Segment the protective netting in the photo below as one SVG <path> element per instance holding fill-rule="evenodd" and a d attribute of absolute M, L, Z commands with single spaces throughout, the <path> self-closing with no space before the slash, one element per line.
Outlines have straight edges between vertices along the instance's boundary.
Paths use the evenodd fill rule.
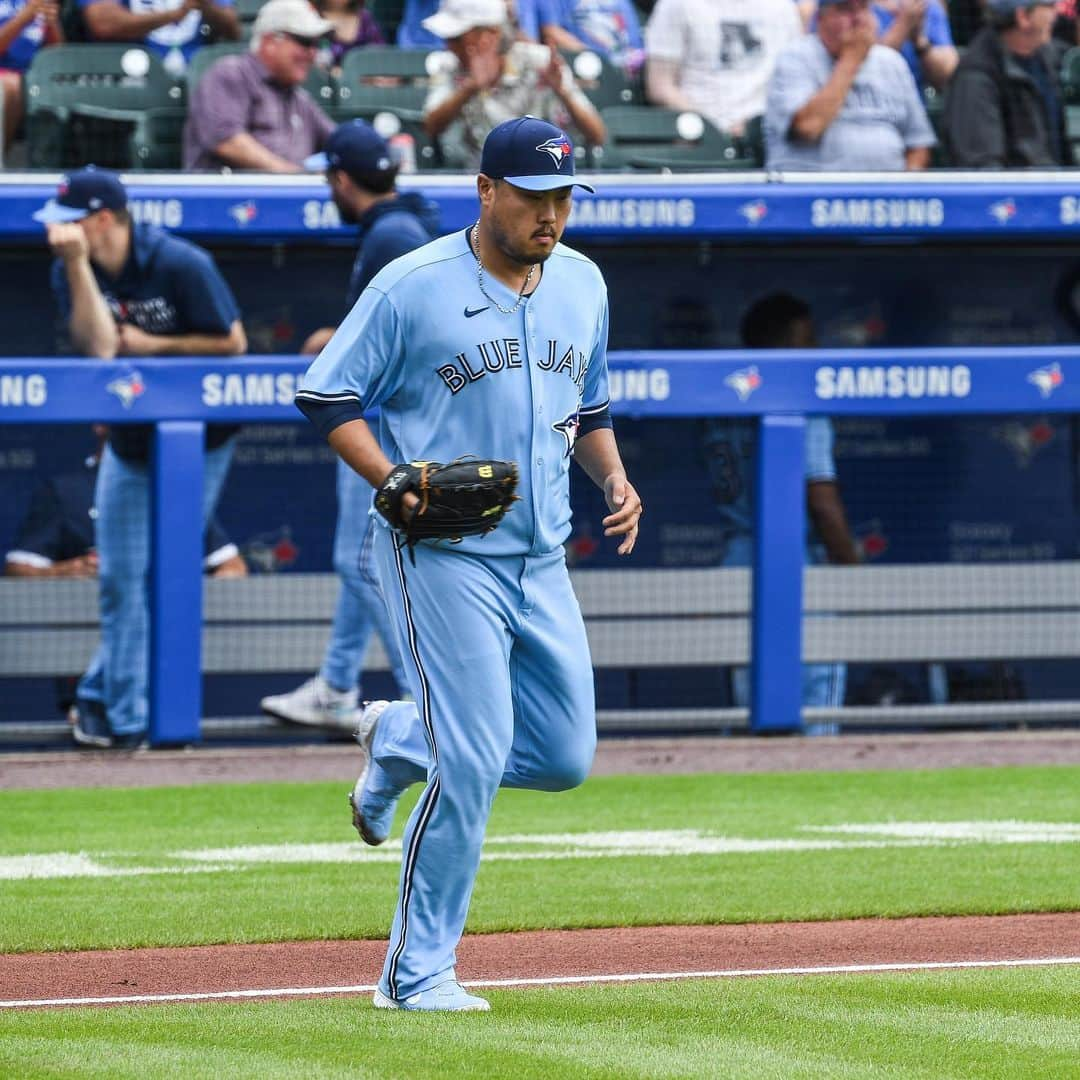
<path fill-rule="evenodd" d="M 845 726 L 1023 723 L 1080 719 L 1080 562 L 1076 424 L 1065 416 L 923 420 L 838 420 L 831 426 L 835 490 L 857 565 L 833 565 L 819 528 L 807 529 L 803 599 L 804 721 Z M 620 421 L 619 434 L 627 464 L 648 510 L 635 556 L 621 561 L 601 532 L 601 497 L 582 476 L 573 482 L 574 525 L 566 553 L 590 638 L 603 730 L 738 730 L 748 723 L 752 547 L 755 504 L 753 422 L 712 417 L 673 421 Z M 243 432 L 219 512 L 221 527 L 247 564 L 246 578 L 204 577 L 203 661 L 205 716 L 255 723 L 263 696 L 289 691 L 324 667 L 342 584 L 334 571 L 335 467 L 306 425 L 260 425 Z M 99 642 L 96 580 L 0 579 L 0 736 L 36 724 L 62 725 L 62 710 Z M 362 652 L 361 697 L 391 696 L 399 691 L 376 633 Z M 41 467 L 13 485 L 12 514 L 4 522 L 5 551 L 16 549 L 16 530 Z M 808 458 L 808 482 L 829 485 L 830 481 Z"/>

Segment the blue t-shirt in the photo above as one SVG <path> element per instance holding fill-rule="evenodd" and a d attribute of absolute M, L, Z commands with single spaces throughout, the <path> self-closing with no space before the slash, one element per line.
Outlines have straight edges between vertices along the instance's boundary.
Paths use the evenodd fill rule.
<path fill-rule="evenodd" d="M 559 549 L 570 532 L 569 468 L 575 437 L 609 423 L 607 370 L 608 302 L 603 277 L 593 261 L 559 243 L 544 265 L 538 288 L 511 312 L 519 294 L 489 275 L 480 290 L 476 260 L 463 230 L 434 241 L 392 262 L 375 277 L 342 325 L 302 379 L 296 402 L 324 433 L 379 406 L 378 438 L 384 452 L 394 462 L 421 460 L 447 461 L 471 451 L 480 457 L 517 461 L 520 470 L 519 501 L 495 533 L 465 538 L 453 550 L 476 555 L 544 555 Z"/>
<path fill-rule="evenodd" d="M 5 52 L 0 54 L 0 68 L 25 72 L 29 67 L 35 54 L 43 45 L 46 25 L 43 17 L 39 15 L 24 27 Z M 5 24 L 26 7 L 26 0 L 0 0 L 0 25 Z"/>
<path fill-rule="evenodd" d="M 948 16 L 939 0 L 928 0 L 924 24 L 924 32 L 930 46 L 953 46 L 953 41 Z M 925 78 L 920 60 L 912 42 L 909 40 L 904 42 L 900 51 L 910 68 L 917 85 L 922 90 L 925 86 Z M 895 21 L 895 14 L 878 4 L 873 4 L 873 12 L 877 20 L 880 37 Z"/>
<path fill-rule="evenodd" d="M 168 24 L 151 31 L 143 41 L 145 47 L 162 57 L 173 74 L 180 74 L 186 68 L 191 56 L 204 42 L 201 30 L 203 23 L 202 13 L 196 8 L 187 13 L 179 22 Z M 116 0 L 135 14 L 149 14 L 172 9 L 179 6 L 179 0 Z M 213 0 L 218 7 L 233 7 L 236 0 Z M 78 0 L 79 9 L 86 9 L 100 0 Z"/>
<path fill-rule="evenodd" d="M 406 0 L 401 21 L 398 27 L 396 38 L 397 45 L 402 48 L 427 49 L 445 49 L 444 41 L 423 27 L 422 22 L 438 10 L 438 0 Z"/>
<path fill-rule="evenodd" d="M 707 465 L 720 518 L 725 530 L 725 539 L 736 551 L 745 552 L 745 545 L 734 543 L 752 536 L 754 515 L 756 425 L 755 421 L 738 418 L 719 418 L 706 421 L 703 445 Z M 834 433 L 831 421 L 827 417 L 817 416 L 807 418 L 805 442 L 805 478 L 807 483 L 836 481 L 836 471 L 833 456 Z M 813 533 L 808 529 L 807 544 L 807 562 L 818 562 Z"/>
<path fill-rule="evenodd" d="M 118 278 L 109 278 L 96 264 L 91 264 L 96 281 L 118 325 L 127 322 L 153 335 L 176 335 L 192 333 L 226 335 L 241 314 L 232 293 L 208 251 L 150 225 L 132 225 L 132 250 Z M 118 425 L 111 428 L 110 441 L 116 453 L 127 460 L 142 461 L 148 458 L 151 429 L 146 425 Z M 63 261 L 57 258 L 52 267 L 51 284 L 65 326 L 72 315 L 70 293 Z M 207 445 L 220 445 L 237 428 L 216 426 L 207 430 Z M 138 358 L 138 364 L 152 366 L 154 357 Z"/>
<path fill-rule="evenodd" d="M 535 20 L 539 27 L 546 25 L 556 25 L 573 34 L 586 45 L 619 64 L 629 52 L 644 47 L 638 16 L 630 0 L 519 0 L 519 22 L 523 30 L 535 37 L 539 34 L 525 26 Z"/>

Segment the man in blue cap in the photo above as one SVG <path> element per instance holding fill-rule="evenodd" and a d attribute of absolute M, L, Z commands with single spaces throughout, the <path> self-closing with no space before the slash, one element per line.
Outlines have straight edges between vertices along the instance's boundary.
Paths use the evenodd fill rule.
<path fill-rule="evenodd" d="M 358 685 L 364 656 L 374 629 L 384 644 L 400 693 L 407 693 L 407 682 L 381 595 L 373 582 L 366 539 L 370 527 L 371 486 L 339 458 L 337 482 L 338 514 L 333 553 L 334 567 L 342 581 L 330 637 L 320 671 L 292 692 L 262 698 L 261 710 L 285 722 L 331 729 L 354 729 L 357 722 Z M 397 165 L 393 164 L 386 141 L 365 121 L 355 118 L 336 127 L 322 152 L 305 160 L 308 170 L 325 172 L 332 198 L 344 223 L 357 225 L 359 246 L 349 283 L 346 310 L 351 309 L 376 273 L 396 258 L 430 241 L 438 232 L 438 206 L 417 192 L 400 194 L 396 188 Z M 301 351 L 315 356 L 333 336 L 333 326 L 313 331 Z"/>
<path fill-rule="evenodd" d="M 296 402 L 344 460 L 378 489 L 376 505 L 395 497 L 407 518 L 418 501 L 413 491 L 396 496 L 395 462 L 450 460 L 467 453 L 519 463 L 521 499 L 495 531 L 451 544 L 420 542 L 414 563 L 402 556 L 397 531 L 379 515 L 371 535 L 374 557 L 415 702 L 373 702 L 364 711 L 358 734 L 367 760 L 350 797 L 354 824 L 367 844 L 381 844 L 389 834 L 399 796 L 414 782 L 426 785 L 405 830 L 400 888 L 384 970 L 373 1002 L 379 1008 L 424 1011 L 487 1010 L 488 1003 L 461 988 L 454 967 L 492 803 L 500 785 L 557 792 L 581 784 L 589 770 L 595 747 L 594 687 L 584 624 L 567 573 L 563 545 L 570 531 L 569 470 L 572 456 L 604 492 L 610 512 L 602 523 L 623 556 L 633 551 L 642 506 L 621 462 L 609 414 L 606 354 L 608 311 L 605 285 L 596 264 L 560 242 L 570 212 L 573 186 L 593 190 L 575 177 L 573 145 L 563 130 L 530 116 L 499 124 L 485 140 L 478 184 L 479 221 L 417 250 L 382 269 L 303 379 Z M 362 418 L 366 408 L 379 407 L 378 441 Z"/>
<path fill-rule="evenodd" d="M 950 165 L 966 168 L 1056 167 L 1069 163 L 1066 146 L 1063 97 L 1059 80 L 1060 56 L 1058 46 L 1051 39 L 1056 15 L 1054 3 L 1025 0 L 986 0 L 986 13 L 990 23 L 973 38 L 949 86 L 944 127 Z"/>
<path fill-rule="evenodd" d="M 235 299 L 208 252 L 152 226 L 133 224 L 128 211 L 126 191 L 116 174 L 90 166 L 63 178 L 56 196 L 32 216 L 46 226 L 48 242 L 56 257 L 50 282 L 69 336 L 77 352 L 107 361 L 134 356 L 151 367 L 156 356 L 231 356 L 246 352 L 246 338 Z M 112 425 L 99 468 L 95 492 L 102 645 L 78 686 L 73 736 L 79 744 L 99 748 L 135 748 L 144 742 L 148 726 L 147 678 L 148 646 L 146 577 L 149 566 L 149 456 L 152 430 L 149 425 Z M 208 426 L 203 501 L 204 524 L 211 514 L 226 478 L 236 427 Z M 142 386 L 138 372 L 130 372 L 126 387 Z"/>

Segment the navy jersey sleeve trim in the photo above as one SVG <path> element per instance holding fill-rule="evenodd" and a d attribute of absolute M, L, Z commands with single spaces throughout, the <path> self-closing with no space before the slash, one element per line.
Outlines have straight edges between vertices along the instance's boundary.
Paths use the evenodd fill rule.
<path fill-rule="evenodd" d="M 319 395 L 309 391 L 301 391 L 295 397 L 295 403 L 324 439 L 334 430 L 345 423 L 363 418 L 363 409 L 359 400 L 354 394 Z"/>
<path fill-rule="evenodd" d="M 601 428 L 613 429 L 613 423 L 610 413 L 609 402 L 605 402 L 600 405 L 580 410 L 577 438 Z"/>

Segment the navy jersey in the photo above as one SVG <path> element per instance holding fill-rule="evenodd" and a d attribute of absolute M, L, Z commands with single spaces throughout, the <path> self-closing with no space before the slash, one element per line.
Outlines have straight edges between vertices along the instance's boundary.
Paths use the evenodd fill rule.
<path fill-rule="evenodd" d="M 209 253 L 193 244 L 149 225 L 132 225 L 131 253 L 120 275 L 112 280 L 98 266 L 91 264 L 97 283 L 118 324 L 129 323 L 148 333 L 158 335 L 205 334 L 226 335 L 241 314 L 232 293 Z M 152 430 L 149 425 L 120 425 L 110 428 L 110 442 L 115 452 L 127 461 L 147 461 Z M 71 316 L 71 300 L 63 261 L 57 258 L 52 267 L 51 283 L 65 326 Z M 207 447 L 219 446 L 238 429 L 234 426 L 211 425 L 207 429 Z M 155 357 L 139 358 L 137 363 L 153 365 Z"/>
<path fill-rule="evenodd" d="M 437 240 L 391 263 L 374 278 L 348 317 L 302 379 L 296 402 L 324 435 L 372 407 L 380 407 L 378 435 L 383 450 L 392 461 L 449 460 L 467 454 L 518 462 L 521 500 L 496 531 L 485 537 L 466 537 L 455 549 L 494 556 L 548 553 L 560 546 L 570 531 L 569 466 L 575 438 L 600 424 L 609 425 L 607 364 L 608 306 L 605 283 L 594 262 L 563 244 L 557 245 L 545 266 L 537 289 L 511 314 L 502 313 L 479 289 L 476 259 L 463 230 Z M 486 290 L 502 307 L 514 306 L 518 294 L 489 276 Z"/>
<path fill-rule="evenodd" d="M 439 210 L 434 203 L 418 193 L 405 193 L 394 199 L 375 203 L 358 221 L 358 238 L 360 245 L 350 276 L 347 305 L 350 310 L 364 289 L 381 269 L 395 259 L 429 242 L 438 234 Z"/>

